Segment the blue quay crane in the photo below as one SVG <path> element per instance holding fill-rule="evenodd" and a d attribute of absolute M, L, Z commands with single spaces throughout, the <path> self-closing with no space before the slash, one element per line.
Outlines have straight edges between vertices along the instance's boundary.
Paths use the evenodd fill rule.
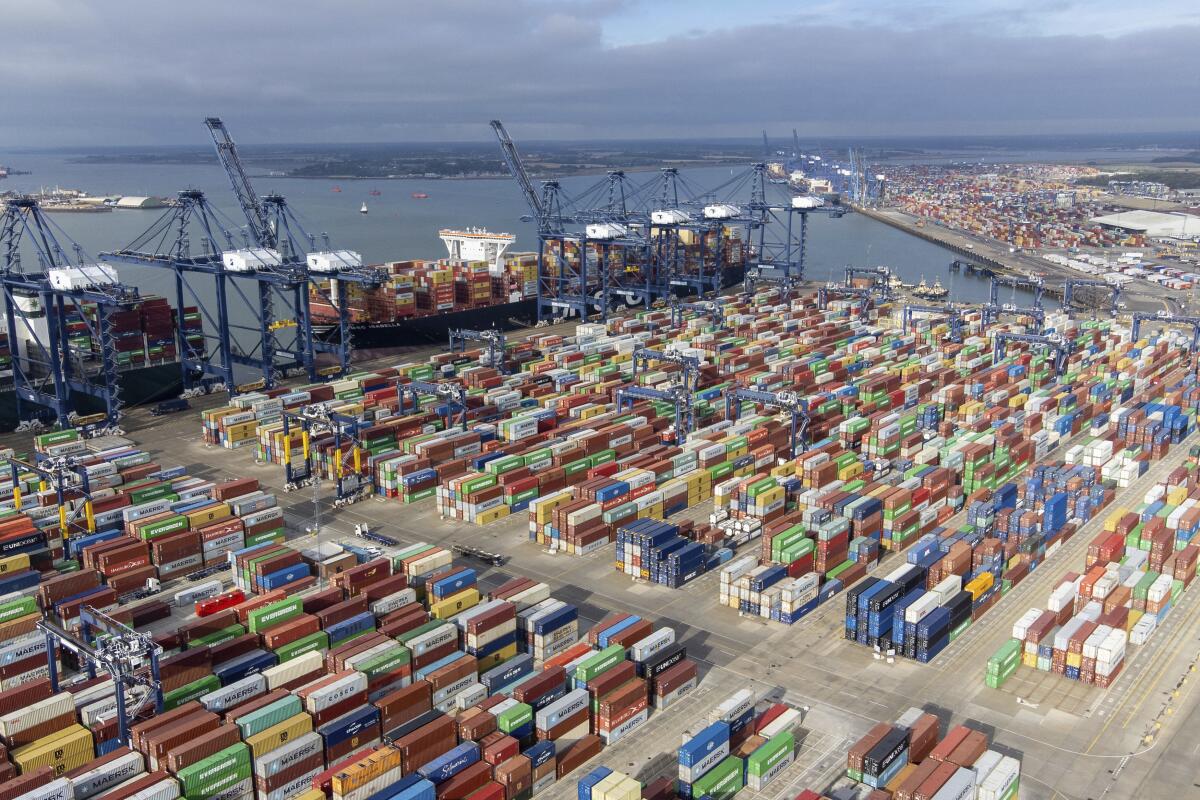
<path fill-rule="evenodd" d="M 753 222 L 747 227 L 747 241 L 751 242 L 758 267 L 782 271 L 788 279 L 795 282 L 802 281 L 805 276 L 808 218 L 811 213 L 824 213 L 835 218 L 843 216 L 846 209 L 838 205 L 826 205 L 822 198 L 808 195 L 791 195 L 790 189 L 782 200 L 768 199 L 767 188 L 770 183 L 766 174 L 766 163 L 757 163 L 750 168 L 750 201 L 746 204 Z"/>
<path fill-rule="evenodd" d="M 506 345 L 506 337 L 503 331 L 495 329 L 478 330 L 460 329 L 451 329 L 449 333 L 449 350 L 452 354 L 465 352 L 468 342 L 479 342 L 484 343 L 487 349 L 487 365 L 495 368 L 506 376 L 510 373 L 505 359 Z"/>
<path fill-rule="evenodd" d="M 118 347 L 113 328 L 113 314 L 139 300 L 138 290 L 121 283 L 113 266 L 88 259 L 82 248 L 48 220 L 36 200 L 27 196 L 7 199 L 0 222 L 0 276 L 14 384 L 17 414 L 21 422 L 18 430 L 37 429 L 48 416 L 61 427 L 69 427 L 75 418 L 72 394 L 88 395 L 104 406 L 103 419 L 96 431 L 116 431 L 121 414 Z M 83 324 L 89 337 L 88 350 L 73 344 L 68 327 L 69 316 Z M 37 260 L 37 271 L 26 271 L 22 262 L 22 250 L 27 245 Z M 72 254 L 60 243 L 59 235 L 70 245 Z M 94 319 L 86 306 L 95 305 Z"/>
<path fill-rule="evenodd" d="M 680 444 L 685 440 L 687 435 L 695 430 L 694 398 L 691 390 L 684 384 L 675 384 L 663 389 L 639 386 L 631 386 L 619 388 L 617 394 L 617 408 L 619 413 L 628 411 L 639 399 L 673 404 L 675 415 L 673 434 L 674 444 Z"/>
<path fill-rule="evenodd" d="M 315 353 L 332 353 L 338 361 L 337 374 L 349 372 L 351 357 L 350 314 L 347 285 L 358 284 L 371 289 L 381 285 L 388 278 L 382 269 L 366 267 L 360 254 L 349 250 L 335 250 L 330 247 L 328 233 L 322 233 L 323 248 L 318 248 L 316 236 L 308 233 L 282 195 L 273 193 L 260 197 L 255 191 L 242 163 L 236 146 L 221 118 L 207 117 L 205 122 L 244 216 L 251 239 L 258 248 L 266 249 L 278 258 L 280 270 L 290 282 L 260 281 L 259 287 L 265 319 L 275 292 L 281 294 L 290 304 L 296 318 L 291 321 L 277 320 L 261 328 L 261 347 L 264 358 L 280 349 L 275 332 L 286 327 L 296 327 L 296 358 L 311 380 L 316 380 Z M 338 314 L 337 336 L 330 340 L 315 338 L 308 291 L 310 284 Z M 329 281 L 329 292 L 321 283 L 325 280 Z"/>
<path fill-rule="evenodd" d="M 249 357 L 233 341 L 230 317 L 230 289 L 240 298 L 250 313 L 254 313 L 253 303 L 240 288 L 239 274 L 226 269 L 223 259 L 224 249 L 234 250 L 234 238 L 201 190 L 187 189 L 177 193 L 176 202 L 129 245 L 101 256 L 119 262 L 170 271 L 174 278 L 176 311 L 180 318 L 177 327 L 177 346 L 183 377 L 185 397 L 212 390 L 235 391 L 235 366 L 263 367 L 261 360 Z M 188 300 L 194 303 L 201 317 L 201 327 L 195 331 L 186 331 L 182 317 Z M 209 296 L 213 298 L 214 310 L 210 310 Z"/>
<path fill-rule="evenodd" d="M 1070 314 L 1074 309 L 1075 291 L 1079 289 L 1097 288 L 1109 293 L 1110 297 L 1109 313 L 1114 317 L 1118 315 L 1122 290 L 1121 285 L 1102 280 L 1083 280 L 1069 279 L 1064 282 L 1062 308 Z"/>
<path fill-rule="evenodd" d="M 756 225 L 756 219 L 745 214 L 740 206 L 732 202 L 716 202 L 711 198 L 705 199 L 705 192 L 689 184 L 679 173 L 678 168 L 661 169 L 656 197 L 649 213 L 650 247 L 654 273 L 668 297 L 674 297 L 680 292 L 697 295 L 703 299 L 721 291 L 723 272 L 730 265 L 727 259 L 732 249 L 743 250 L 743 244 L 732 232 Z M 696 243 L 695 251 L 689 250 L 684 239 Z"/>
<path fill-rule="evenodd" d="M 920 313 L 928 313 L 946 317 L 950 328 L 950 340 L 960 344 L 963 340 L 963 328 L 962 311 L 949 306 L 917 304 L 909 304 L 904 307 L 902 327 L 904 332 L 908 333 L 915 314 Z"/>
<path fill-rule="evenodd" d="M 993 337 L 993 363 L 998 363 L 1004 356 L 1008 343 L 1021 343 L 1053 351 L 1055 372 L 1060 377 L 1064 374 L 1067 361 L 1070 354 L 1070 347 L 1059 334 L 1041 335 L 998 332 Z"/>
<path fill-rule="evenodd" d="M 1135 312 L 1132 316 L 1132 325 L 1131 334 L 1134 341 L 1140 339 L 1142 323 L 1149 322 L 1164 325 L 1185 325 L 1193 327 L 1193 334 L 1191 344 L 1191 350 L 1193 354 L 1200 352 L 1200 317 L 1168 314 L 1165 310 L 1153 313 L 1145 312 Z"/>
<path fill-rule="evenodd" d="M 647 306 L 667 291 L 648 264 L 649 247 L 646 228 L 636 228 L 628 204 L 630 194 L 641 194 L 646 187 L 631 188 L 623 171 L 615 170 L 576 198 L 566 198 L 558 181 L 542 181 L 540 192 L 535 188 L 516 147 L 501 121 L 493 119 L 490 124 L 498 140 L 506 165 L 523 193 L 538 231 L 538 262 L 537 301 L 539 324 L 574 314 L 585 320 L 595 312 L 606 322 L 614 298 L 621 297 L 631 303 L 644 302 Z M 581 231 L 569 232 L 566 226 L 583 225 Z"/>
<path fill-rule="evenodd" d="M 773 392 L 736 387 L 725 388 L 723 392 L 725 400 L 725 420 L 735 421 L 739 418 L 743 402 L 749 402 L 790 414 L 790 451 L 792 459 L 807 449 L 807 430 L 811 421 L 808 402 L 797 393 L 789 391 Z"/>

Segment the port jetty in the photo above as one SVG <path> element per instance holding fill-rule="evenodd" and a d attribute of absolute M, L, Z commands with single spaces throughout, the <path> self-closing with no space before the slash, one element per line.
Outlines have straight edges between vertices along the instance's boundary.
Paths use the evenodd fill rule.
<path fill-rule="evenodd" d="M 1045 281 L 1044 293 L 1061 299 L 1064 281 L 1086 277 L 1070 269 L 1026 252 L 1010 252 L 1010 248 L 1004 243 L 952 229 L 927 221 L 922 225 L 917 225 L 919 218 L 896 209 L 870 207 L 854 204 L 851 208 L 867 217 L 940 246 L 978 268 L 999 275 L 1027 277 L 1038 273 Z M 1128 307 L 1133 310 L 1161 310 L 1165 301 L 1160 292 L 1156 294 L 1149 287 L 1127 286 L 1123 294 Z"/>

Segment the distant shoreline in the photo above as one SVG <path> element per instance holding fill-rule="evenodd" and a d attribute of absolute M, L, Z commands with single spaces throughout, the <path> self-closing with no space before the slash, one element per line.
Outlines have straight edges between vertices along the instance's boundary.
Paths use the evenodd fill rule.
<path fill-rule="evenodd" d="M 296 175 L 263 173 L 250 176 L 255 179 L 335 180 L 350 181 L 398 181 L 447 180 L 452 181 L 475 180 L 512 180 L 512 175 L 498 173 L 494 174 L 465 176 L 461 175 L 373 176 L 338 175 Z M 640 173 L 656 171 L 669 167 L 676 167 L 680 169 L 699 169 L 712 167 L 745 166 L 749 163 L 741 160 L 723 160 L 717 161 L 676 164 L 646 165 L 624 168 L 620 171 L 627 173 Z M 545 174 L 534 172 L 529 176 L 535 180 L 550 180 L 566 177 L 595 176 L 608 174 L 613 169 L 600 167 L 583 170 Z"/>

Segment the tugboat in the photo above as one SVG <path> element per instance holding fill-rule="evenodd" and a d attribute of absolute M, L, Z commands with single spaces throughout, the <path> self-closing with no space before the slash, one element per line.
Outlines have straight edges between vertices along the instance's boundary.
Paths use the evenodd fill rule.
<path fill-rule="evenodd" d="M 922 299 L 944 299 L 950 292 L 940 284 L 940 279 L 936 279 L 932 286 L 928 285 L 923 277 L 912 293 L 915 296 Z"/>

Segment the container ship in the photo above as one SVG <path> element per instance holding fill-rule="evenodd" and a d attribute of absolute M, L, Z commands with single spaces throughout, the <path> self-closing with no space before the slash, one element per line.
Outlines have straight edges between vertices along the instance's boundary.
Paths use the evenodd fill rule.
<path fill-rule="evenodd" d="M 357 284 L 347 287 L 353 345 L 360 349 L 378 349 L 445 340 L 449 328 L 514 330 L 537 322 L 538 255 L 533 252 L 508 252 L 517 237 L 478 228 L 461 230 L 442 229 L 438 234 L 447 247 L 447 257 L 437 260 L 413 260 L 389 262 L 381 265 L 390 275 L 386 285 L 368 290 Z M 311 290 L 310 306 L 315 332 L 325 337 L 336 337 L 337 310 L 331 303 L 333 288 L 328 282 Z M 744 246 L 740 239 L 725 237 L 720 286 L 726 288 L 741 282 L 744 276 Z M 684 271 L 691 269 L 703 253 L 712 253 L 711 242 L 703 243 L 691 231 L 680 231 Z M 554 271 L 560 268 L 554 254 L 546 252 L 547 269 Z M 566 262 L 578 263 L 578 250 L 564 253 Z"/>
<path fill-rule="evenodd" d="M 126 405 L 137 405 L 177 396 L 183 388 L 176 335 L 181 326 L 192 351 L 200 354 L 206 346 L 198 307 L 184 307 L 182 318 L 163 296 L 145 296 L 112 313 L 110 319 L 116 349 L 122 399 Z M 36 297 L 21 297 L 16 297 L 22 318 L 15 323 L 17 342 L 9 341 L 7 320 L 0 320 L 0 430 L 10 430 L 18 424 L 15 395 L 12 385 L 13 357 L 20 359 L 27 371 L 37 375 L 38 368 L 28 362 L 29 357 L 42 362 L 36 342 L 48 341 L 45 313 Z M 99 368 L 100 344 L 93 335 L 97 311 L 93 304 L 82 304 L 80 311 L 67 319 L 68 342 L 78 371 L 87 375 Z M 104 410 L 92 397 L 76 394 L 75 409 L 81 415 Z"/>

